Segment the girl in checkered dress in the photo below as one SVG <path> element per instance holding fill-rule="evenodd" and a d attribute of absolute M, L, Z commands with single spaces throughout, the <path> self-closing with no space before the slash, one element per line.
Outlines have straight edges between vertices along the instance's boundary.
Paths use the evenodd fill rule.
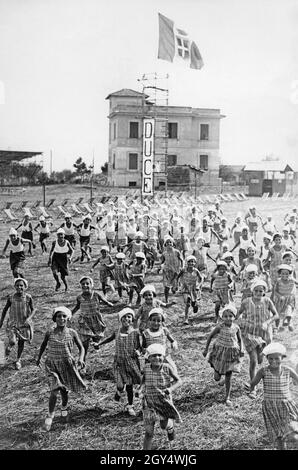
<path fill-rule="evenodd" d="M 133 405 L 133 386 L 141 383 L 141 373 L 139 361 L 140 350 L 139 331 L 133 328 L 134 311 L 130 308 L 125 308 L 119 312 L 120 328 L 98 344 L 95 348 L 96 349 L 103 345 L 115 340 L 115 352 L 113 370 L 117 389 L 114 398 L 116 401 L 120 401 L 124 388 L 126 389 L 128 404 L 125 408 L 132 417 L 136 415 Z"/>
<path fill-rule="evenodd" d="M 46 431 L 50 430 L 54 416 L 58 393 L 60 393 L 62 401 L 61 414 L 67 421 L 68 411 L 67 412 L 68 399 L 68 391 L 78 392 L 87 388 L 77 369 L 84 366 L 84 349 L 80 339 L 76 331 L 67 327 L 67 322 L 71 317 L 71 311 L 63 306 L 54 308 L 52 318 L 56 325 L 54 328 L 46 332 L 44 339 L 41 345 L 37 361 L 39 367 L 43 353 L 47 347 L 47 357 L 45 363 L 45 368 L 47 375 L 50 388 L 49 411 L 44 424 Z M 75 343 L 79 350 L 79 357 L 77 364 L 73 354 L 73 349 Z"/>
<path fill-rule="evenodd" d="M 76 306 L 72 310 L 72 316 L 80 309 L 80 315 L 78 319 L 78 332 L 84 348 L 84 362 L 86 362 L 86 358 L 90 343 L 91 340 L 96 343 L 103 337 L 106 326 L 100 311 L 100 305 L 103 303 L 108 306 L 112 306 L 114 305 L 96 292 L 94 290 L 93 279 L 88 276 L 83 276 L 79 281 L 81 286 L 82 292 L 77 298 Z M 83 368 L 82 373 L 86 372 Z"/>
<path fill-rule="evenodd" d="M 293 277 L 290 277 L 292 273 L 292 266 L 285 264 L 281 264 L 278 269 L 278 275 L 280 276 L 276 282 L 273 287 L 272 296 L 272 300 L 276 308 L 279 315 L 279 318 L 276 323 L 277 329 L 281 320 L 283 325 L 280 328 L 282 331 L 284 326 L 288 326 L 289 330 L 293 332 L 293 327 L 291 324 L 292 317 L 295 310 L 296 299 L 296 286 Z"/>
<path fill-rule="evenodd" d="M 240 373 L 240 357 L 244 355 L 241 334 L 239 326 L 233 322 L 237 314 L 237 308 L 232 304 L 227 304 L 223 309 L 221 313 L 222 322 L 217 326 L 213 330 L 208 337 L 205 349 L 202 356 L 206 357 L 211 340 L 216 336 L 217 336 L 210 354 L 208 361 L 214 370 L 214 379 L 219 382 L 221 375 L 225 375 L 225 380 L 226 392 L 225 403 L 229 406 L 232 404 L 230 398 L 232 372 Z"/>
<path fill-rule="evenodd" d="M 298 440 L 298 407 L 291 397 L 290 386 L 291 378 L 298 386 L 298 376 L 296 372 L 289 367 L 282 364 L 283 358 L 286 357 L 286 349 L 281 343 L 272 343 L 264 348 L 263 353 L 267 358 L 269 365 L 260 369 L 252 380 L 250 386 L 250 391 L 253 392 L 255 387 L 261 380 L 263 381 L 264 399 L 262 405 L 262 412 L 268 436 L 274 445 L 275 444 L 278 450 L 286 450 L 288 440 Z"/>
<path fill-rule="evenodd" d="M 128 265 L 126 262 L 125 257 L 126 259 L 124 252 L 120 252 L 116 254 L 115 259 L 116 257 L 116 262 L 114 265 L 113 271 L 113 275 L 115 282 L 115 287 L 117 290 L 120 299 L 121 297 L 122 299 L 122 294 L 123 290 L 129 291 L 128 282 L 129 284 L 128 271 Z"/>
<path fill-rule="evenodd" d="M 106 295 L 107 287 L 111 288 L 113 292 L 115 291 L 114 287 L 111 282 L 112 275 L 111 271 L 114 267 L 113 261 L 109 253 L 109 246 L 102 246 L 100 250 L 101 255 L 98 258 L 90 270 L 90 273 L 92 273 L 94 268 L 99 264 L 99 278 L 101 283 L 103 294 Z"/>
<path fill-rule="evenodd" d="M 141 290 L 140 294 L 144 300 L 136 314 L 134 324 L 136 329 L 137 327 L 141 334 L 148 326 L 149 315 L 150 311 L 154 308 L 161 307 L 166 307 L 171 304 L 165 304 L 160 300 L 156 298 L 156 291 L 154 285 L 148 284 Z"/>
<path fill-rule="evenodd" d="M 264 280 L 257 279 L 252 287 L 252 297 L 248 297 L 242 302 L 237 315 L 237 322 L 240 327 L 244 344 L 249 356 L 250 363 L 249 368 L 250 379 L 252 380 L 255 375 L 257 363 L 262 363 L 262 351 L 264 347 L 272 341 L 272 323 L 278 319 L 278 314 L 273 303 L 265 294 L 267 286 Z M 255 398 L 255 393 L 253 393 L 250 398 Z"/>
<path fill-rule="evenodd" d="M 273 243 L 270 248 L 266 259 L 264 262 L 264 267 L 266 267 L 270 262 L 269 271 L 272 285 L 277 281 L 278 277 L 278 272 L 277 274 L 278 267 L 282 262 L 282 257 L 285 251 L 287 251 L 286 246 L 282 244 L 282 238 L 280 234 L 276 233 L 273 237 Z"/>
<path fill-rule="evenodd" d="M 203 277 L 201 275 L 199 270 L 195 268 L 196 260 L 195 256 L 191 255 L 186 258 L 186 268 L 181 270 L 178 276 L 178 280 L 182 288 L 185 306 L 185 316 L 184 323 L 188 324 L 189 309 L 191 305 L 195 314 L 198 310 L 198 301 L 201 297 L 201 289 L 203 281 Z"/>
<path fill-rule="evenodd" d="M 149 314 L 148 323 L 148 327 L 143 331 L 141 341 L 143 351 L 151 345 L 155 343 L 162 344 L 165 348 L 166 353 L 167 353 L 167 345 L 169 341 L 173 350 L 176 351 L 178 347 L 177 341 L 173 337 L 166 326 L 164 324 L 166 317 L 161 308 L 157 307 L 152 309 Z M 165 360 L 168 363 L 172 366 L 173 370 L 177 373 L 177 369 L 176 365 L 170 355 L 170 354 L 166 354 Z"/>
<path fill-rule="evenodd" d="M 227 263 L 221 260 L 217 262 L 217 267 L 216 271 L 212 274 L 211 278 L 210 291 L 213 295 L 213 300 L 215 304 L 215 322 L 219 321 L 218 320 L 220 307 L 223 307 L 231 301 L 233 300 L 231 294 L 231 290 L 233 287 L 233 281 L 229 273 L 227 273 Z"/>
<path fill-rule="evenodd" d="M 172 289 L 172 292 L 175 293 L 177 289 L 177 280 L 178 274 L 182 267 L 183 261 L 182 256 L 179 250 L 175 249 L 173 245 L 173 238 L 169 236 L 164 239 L 164 249 L 161 258 L 161 265 L 163 277 L 163 281 L 165 298 L 166 304 L 168 301 L 170 289 Z"/>
<path fill-rule="evenodd" d="M 146 272 L 146 260 L 144 252 L 136 252 L 134 260 L 130 262 L 129 269 L 129 288 L 130 286 L 129 295 L 129 306 L 132 306 L 133 295 L 135 291 L 137 293 L 137 297 L 136 306 L 140 305 L 141 297 L 140 293 L 144 286 L 144 280 Z"/>
<path fill-rule="evenodd" d="M 35 312 L 31 295 L 24 291 L 28 288 L 28 284 L 26 280 L 22 278 L 16 278 L 14 284 L 16 292 L 13 294 L 8 296 L 6 304 L 3 309 L 0 321 L 0 328 L 2 327 L 7 311 L 10 310 L 6 329 L 9 341 L 5 353 L 7 358 L 11 350 L 17 342 L 18 345 L 17 354 L 17 360 L 14 367 L 18 370 L 21 368 L 21 356 L 23 352 L 25 343 L 27 341 L 31 343 L 33 336 L 33 327 L 32 318 Z"/>
<path fill-rule="evenodd" d="M 145 428 L 145 433 L 143 449 L 150 450 L 152 446 L 152 442 L 154 434 L 154 429 L 155 423 L 159 421 L 161 428 L 167 430 L 168 438 L 171 442 L 174 438 L 174 421 L 181 422 L 181 418 L 179 413 L 173 403 L 172 392 L 182 384 L 181 380 L 169 364 L 164 361 L 165 355 L 165 349 L 163 345 L 154 343 L 147 348 L 148 361 L 145 366 L 144 374 L 142 379 L 143 397 L 143 417 Z"/>

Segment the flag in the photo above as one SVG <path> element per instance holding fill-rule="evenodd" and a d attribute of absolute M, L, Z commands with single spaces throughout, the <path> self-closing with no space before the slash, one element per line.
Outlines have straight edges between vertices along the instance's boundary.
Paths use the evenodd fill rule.
<path fill-rule="evenodd" d="M 170 19 L 159 13 L 159 39 L 158 58 L 172 62 L 177 57 L 184 60 L 192 69 L 201 69 L 203 65 L 203 61 L 199 49 L 195 42 L 190 39 L 187 33 L 183 30 L 176 28 L 174 22 Z"/>

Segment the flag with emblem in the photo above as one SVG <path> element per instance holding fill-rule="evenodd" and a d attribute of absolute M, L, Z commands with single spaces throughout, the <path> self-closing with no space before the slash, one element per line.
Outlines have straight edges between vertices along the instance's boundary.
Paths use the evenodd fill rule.
<path fill-rule="evenodd" d="M 176 27 L 173 21 L 159 13 L 159 39 L 158 58 L 172 62 L 177 58 L 183 61 L 193 69 L 201 69 L 203 66 L 203 61 L 199 49 L 195 42 L 191 40 L 185 31 Z"/>

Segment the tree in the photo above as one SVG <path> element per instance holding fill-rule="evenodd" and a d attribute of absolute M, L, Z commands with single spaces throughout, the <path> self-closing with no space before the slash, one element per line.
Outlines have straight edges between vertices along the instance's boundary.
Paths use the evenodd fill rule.
<path fill-rule="evenodd" d="M 104 165 L 101 166 L 101 170 L 103 174 L 107 174 L 108 172 L 108 162 L 105 162 Z"/>
<path fill-rule="evenodd" d="M 76 167 L 76 173 L 79 175 L 83 176 L 83 175 L 91 173 L 91 170 L 87 168 L 87 166 L 85 162 L 83 161 L 82 157 L 79 157 L 73 165 L 75 169 Z"/>

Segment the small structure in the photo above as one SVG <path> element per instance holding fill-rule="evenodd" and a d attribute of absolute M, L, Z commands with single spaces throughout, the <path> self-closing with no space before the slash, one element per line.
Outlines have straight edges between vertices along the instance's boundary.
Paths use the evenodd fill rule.
<path fill-rule="evenodd" d="M 195 167 L 191 165 L 178 165 L 174 166 L 168 166 L 168 185 L 169 189 L 177 189 L 181 190 L 188 191 L 194 188 L 197 188 L 202 185 L 202 176 L 204 175 L 205 171 L 199 168 Z"/>
<path fill-rule="evenodd" d="M 243 168 L 245 181 L 249 188 L 248 196 L 262 196 L 265 192 L 270 196 L 277 193 L 281 196 L 287 192 L 291 193 L 295 179 L 297 179 L 297 174 L 290 165 L 279 161 L 274 161 L 265 160 L 255 163 L 249 163 Z"/>

